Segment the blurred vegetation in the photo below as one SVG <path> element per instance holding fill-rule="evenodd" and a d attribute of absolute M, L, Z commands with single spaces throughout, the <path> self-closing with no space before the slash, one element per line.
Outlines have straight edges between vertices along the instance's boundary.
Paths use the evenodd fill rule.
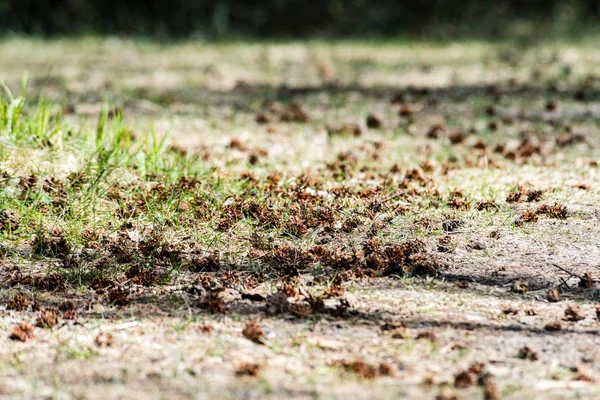
<path fill-rule="evenodd" d="M 514 35 L 565 34 L 600 21 L 600 3 L 596 0 L 437 0 L 424 1 L 404 0 L 325 0 L 309 2 L 298 0 L 127 0 L 0 0 L 0 34 L 22 33 L 46 36 L 81 34 L 119 34 L 173 37 L 197 36 L 212 37 L 252 36 L 259 37 L 378 35 L 396 35 L 425 36 L 442 38 L 473 35 L 491 37 Z"/>

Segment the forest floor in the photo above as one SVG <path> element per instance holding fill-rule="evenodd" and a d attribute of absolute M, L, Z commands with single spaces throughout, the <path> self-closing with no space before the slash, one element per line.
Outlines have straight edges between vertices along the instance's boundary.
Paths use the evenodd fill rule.
<path fill-rule="evenodd" d="M 600 50 L 594 37 L 578 42 L 534 43 L 321 42 L 204 44 L 200 43 L 158 44 L 140 40 L 90 39 L 54 41 L 11 39 L 0 42 L 0 80 L 7 83 L 0 109 L 0 390 L 2 398 L 436 398 L 534 399 L 595 398 L 600 397 L 600 183 Z"/>

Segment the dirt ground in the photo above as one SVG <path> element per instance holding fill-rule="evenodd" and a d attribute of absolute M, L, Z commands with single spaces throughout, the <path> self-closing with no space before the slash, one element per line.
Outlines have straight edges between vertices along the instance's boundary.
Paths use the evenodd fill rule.
<path fill-rule="evenodd" d="M 104 102 L 118 107 L 135 133 L 154 129 L 160 137 L 167 134 L 174 149 L 206 155 L 204 167 L 208 175 L 236 176 L 250 170 L 262 180 L 273 169 L 299 180 L 300 174 L 331 172 L 322 192 L 308 188 L 322 198 L 338 183 L 364 190 L 386 186 L 383 170 L 422 171 L 430 181 L 403 197 L 387 198 L 371 214 L 361 214 L 357 229 L 311 227 L 301 235 L 274 233 L 268 228 L 258 234 L 297 249 L 361 249 L 357 264 L 343 269 L 300 258 L 293 261 L 299 275 L 286 281 L 268 271 L 251 285 L 252 270 L 265 257 L 254 244 L 256 225 L 241 223 L 221 233 L 206 225 L 171 230 L 173 242 L 191 240 L 218 251 L 229 267 L 208 271 L 179 271 L 176 278 L 160 285 L 131 285 L 128 302 L 107 301 L 104 293 L 72 282 L 83 279 L 59 257 L 35 257 L 34 230 L 2 237 L 0 313 L 0 395 L 4 398 L 332 398 L 529 399 L 600 398 L 599 274 L 600 246 L 600 75 L 600 50 L 592 38 L 580 43 L 546 43 L 520 47 L 514 43 L 318 42 L 301 43 L 161 44 L 111 39 L 48 42 L 14 39 L 0 43 L 0 77 L 15 93 L 26 70 L 32 103 L 41 96 L 69 111 L 64 118 L 75 130 L 95 127 Z M 57 157 L 32 148 L 2 151 L 2 170 L 21 176 L 41 169 L 63 179 L 84 163 L 75 147 L 64 146 Z M 413 274 L 391 268 L 370 274 L 369 244 L 374 239 L 387 247 L 419 239 L 436 264 L 409 259 Z M 55 326 L 34 328 L 33 336 L 24 341 L 9 338 L 20 322 L 39 323 L 40 313 L 31 303 L 56 306 L 68 300 L 76 305 L 77 319 L 61 318 Z M 14 280 L 15 265 L 23 275 L 57 272 L 69 275 L 69 285 L 57 291 Z M 268 100 L 282 105 L 298 102 L 308 118 L 277 119 Z M 355 157 L 354 172 L 339 178 L 328 164 Z M 209 304 L 212 294 L 198 279 L 214 279 L 223 309 Z M 19 312 L 6 305 L 19 293 L 26 296 L 30 306 Z M 136 221 L 123 228 L 133 243 L 144 225 Z M 170 232 L 171 227 L 159 219 L 146 223 Z M 435 272 L 419 273 L 421 265 L 434 266 Z M 348 220 L 354 213 L 345 209 L 339 212 Z M 227 189 L 218 198 L 227 204 Z M 274 258 L 284 269 L 289 261 Z M 248 196 L 259 200 L 262 191 Z"/>

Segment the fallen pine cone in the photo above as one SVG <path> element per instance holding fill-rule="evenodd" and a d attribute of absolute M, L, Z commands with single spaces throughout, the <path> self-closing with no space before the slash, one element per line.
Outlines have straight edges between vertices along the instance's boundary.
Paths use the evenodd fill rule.
<path fill-rule="evenodd" d="M 251 321 L 247 322 L 242 332 L 243 336 L 257 344 L 264 344 L 263 342 L 265 335 L 263 330 L 256 320 Z"/>
<path fill-rule="evenodd" d="M 570 305 L 566 308 L 565 313 L 564 320 L 574 322 L 579 321 L 585 319 L 584 311 L 581 308 L 578 304 L 574 304 Z"/>
<path fill-rule="evenodd" d="M 35 337 L 34 332 L 35 327 L 31 324 L 26 322 L 22 322 L 15 327 L 9 337 L 10 339 L 19 341 L 24 342 Z"/>

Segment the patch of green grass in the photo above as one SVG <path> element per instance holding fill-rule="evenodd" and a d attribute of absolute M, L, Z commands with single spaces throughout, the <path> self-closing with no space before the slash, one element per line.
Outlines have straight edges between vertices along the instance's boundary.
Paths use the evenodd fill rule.
<path fill-rule="evenodd" d="M 59 354 L 69 359 L 80 360 L 86 360 L 94 358 L 98 356 L 98 352 L 94 349 L 88 346 L 64 346 L 59 349 Z"/>

